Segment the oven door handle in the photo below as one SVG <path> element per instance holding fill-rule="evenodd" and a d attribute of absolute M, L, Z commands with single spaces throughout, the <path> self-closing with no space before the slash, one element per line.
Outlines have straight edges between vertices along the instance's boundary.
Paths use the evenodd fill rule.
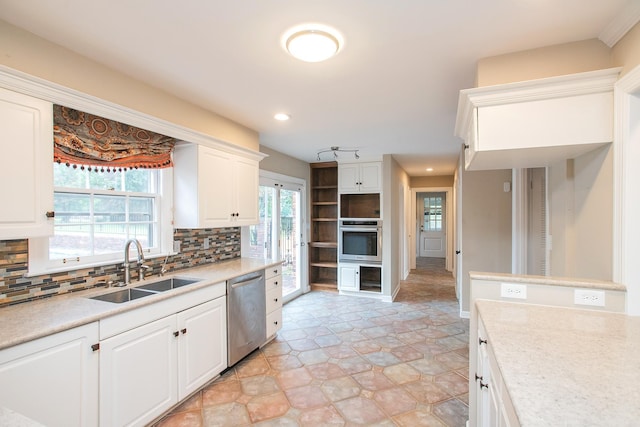
<path fill-rule="evenodd" d="M 340 231 L 354 232 L 365 232 L 378 231 L 382 228 L 378 227 L 364 227 L 360 228 L 348 227 L 340 227 Z"/>

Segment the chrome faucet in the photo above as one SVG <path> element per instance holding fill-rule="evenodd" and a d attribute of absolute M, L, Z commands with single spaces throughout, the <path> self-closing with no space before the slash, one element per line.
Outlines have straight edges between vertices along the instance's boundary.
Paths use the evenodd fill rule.
<path fill-rule="evenodd" d="M 129 285 L 131 280 L 130 273 L 129 249 L 132 242 L 135 244 L 137 251 L 137 262 L 139 273 L 138 280 L 144 280 L 144 270 L 151 267 L 144 265 L 144 261 L 145 261 L 142 247 L 140 243 L 137 239 L 131 239 L 126 242 L 124 252 L 124 286 Z"/>

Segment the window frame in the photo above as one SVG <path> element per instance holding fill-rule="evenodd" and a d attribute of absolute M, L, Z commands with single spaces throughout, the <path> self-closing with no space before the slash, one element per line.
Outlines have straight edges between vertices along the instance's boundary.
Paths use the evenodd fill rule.
<path fill-rule="evenodd" d="M 122 263 L 124 259 L 124 245 L 121 253 L 116 253 L 73 258 L 49 260 L 49 236 L 29 239 L 28 268 L 27 277 L 96 267 Z M 158 192 L 156 196 L 157 209 L 157 229 L 158 247 L 151 249 L 146 247 L 144 251 L 145 258 L 163 257 L 170 254 L 174 254 L 173 249 L 173 168 L 158 169 Z M 135 196 L 143 194 L 147 195 L 155 193 L 148 193 L 60 187 L 53 190 L 80 194 L 119 195 Z"/>

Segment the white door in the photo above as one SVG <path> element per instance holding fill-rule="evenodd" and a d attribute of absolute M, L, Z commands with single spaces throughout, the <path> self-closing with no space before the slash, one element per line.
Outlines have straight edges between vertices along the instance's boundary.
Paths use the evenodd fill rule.
<path fill-rule="evenodd" d="M 418 222 L 420 229 L 418 243 L 418 252 L 420 257 L 427 257 L 444 258 L 446 255 L 446 217 L 445 213 L 446 205 L 446 193 L 418 193 L 417 198 Z"/>
<path fill-rule="evenodd" d="M 261 177 L 259 189 L 259 224 L 252 226 L 248 229 L 248 239 L 243 240 L 243 253 L 250 257 L 269 258 L 283 261 L 282 268 L 283 297 L 285 302 L 301 294 L 302 288 L 303 267 L 306 263 L 304 256 L 303 224 L 304 188 L 303 183 L 289 182 L 283 177 L 276 179 L 269 177 Z"/>

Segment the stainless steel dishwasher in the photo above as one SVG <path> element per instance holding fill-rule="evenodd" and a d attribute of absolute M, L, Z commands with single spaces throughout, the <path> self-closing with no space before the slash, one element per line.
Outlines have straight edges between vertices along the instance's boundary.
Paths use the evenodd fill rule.
<path fill-rule="evenodd" d="M 228 367 L 232 366 L 266 341 L 266 307 L 264 271 L 260 271 L 236 277 L 227 281 L 227 324 L 228 346 Z"/>

